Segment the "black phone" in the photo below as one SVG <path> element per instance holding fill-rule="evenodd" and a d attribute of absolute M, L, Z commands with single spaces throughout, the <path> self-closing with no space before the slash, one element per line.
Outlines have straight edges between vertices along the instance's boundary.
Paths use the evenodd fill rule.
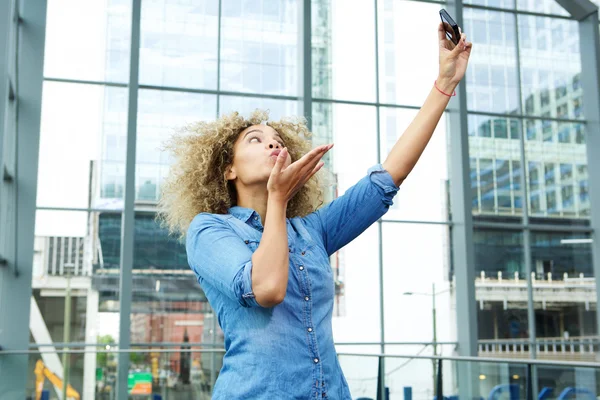
<path fill-rule="evenodd" d="M 456 45 L 458 44 L 461 36 L 459 28 L 457 24 L 448 13 L 445 9 L 441 9 L 439 13 L 442 21 L 444 25 L 447 37 Z"/>

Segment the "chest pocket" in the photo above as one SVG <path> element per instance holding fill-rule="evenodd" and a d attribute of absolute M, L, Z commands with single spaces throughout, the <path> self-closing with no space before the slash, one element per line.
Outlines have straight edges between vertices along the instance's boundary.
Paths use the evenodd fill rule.
<path fill-rule="evenodd" d="M 256 239 L 252 238 L 246 238 L 245 237 L 244 242 L 252 252 L 255 252 L 258 247 L 260 243 L 260 241 Z"/>

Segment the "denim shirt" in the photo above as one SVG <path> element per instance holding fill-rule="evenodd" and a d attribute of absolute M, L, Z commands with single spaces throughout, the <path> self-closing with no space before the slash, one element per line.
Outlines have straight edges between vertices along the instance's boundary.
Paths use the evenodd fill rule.
<path fill-rule="evenodd" d="M 224 334 L 225 350 L 223 365 L 213 391 L 213 400 L 228 399 L 351 399 L 349 388 L 338 361 L 332 333 L 332 316 L 335 287 L 329 256 L 354 239 L 386 213 L 398 189 L 389 173 L 379 164 L 369 169 L 368 174 L 344 194 L 320 209 L 304 217 L 286 219 L 289 251 L 289 273 L 287 291 L 283 302 L 271 308 L 261 307 L 256 301 L 252 289 L 252 255 L 259 245 L 263 230 L 260 217 L 254 210 L 237 206 L 230 208 L 228 214 L 201 213 L 194 218 L 187 232 L 186 245 L 188 261 L 217 316 Z"/>

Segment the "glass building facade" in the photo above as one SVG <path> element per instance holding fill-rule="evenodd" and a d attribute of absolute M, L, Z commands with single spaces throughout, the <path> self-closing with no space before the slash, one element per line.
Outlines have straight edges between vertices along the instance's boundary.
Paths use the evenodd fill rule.
<path fill-rule="evenodd" d="M 313 145 L 336 143 L 325 159 L 332 184 L 326 187 L 327 200 L 341 195 L 385 157 L 416 115 L 438 73 L 438 9 L 460 10 L 461 26 L 475 46 L 459 95 L 462 103 L 451 102 L 423 156 L 401 188 L 388 214 L 331 258 L 336 286 L 333 328 L 338 351 L 352 353 L 534 357 L 563 361 L 596 361 L 598 346 L 597 299 L 592 211 L 588 154 L 590 116 L 584 114 L 584 86 L 579 22 L 553 0 L 466 0 L 457 6 L 435 1 L 385 0 L 352 2 L 329 0 L 142 0 L 136 14 L 137 1 L 107 0 L 84 3 L 72 0 L 47 0 L 32 277 L 30 347 L 35 350 L 64 341 L 67 285 L 71 294 L 69 347 L 141 349 L 126 355 L 129 374 L 147 372 L 166 394 L 184 392 L 208 399 L 222 363 L 222 353 L 185 353 L 186 349 L 223 348 L 223 335 L 215 316 L 187 263 L 184 242 L 170 235 L 155 219 L 160 188 L 172 161 L 160 146 L 181 126 L 236 111 L 246 115 L 257 108 L 270 110 L 271 120 L 290 115 L 305 115 L 313 132 Z M 69 355 L 70 383 L 84 398 L 104 398 L 116 390 L 123 356 L 90 353 Z M 401 399 L 404 386 L 412 386 L 416 398 L 433 398 L 432 362 L 386 360 L 384 373 L 391 399 Z M 339 358 L 354 397 L 376 393 L 378 366 L 356 356 Z M 39 352 L 28 356 L 27 394 L 35 391 L 34 368 L 40 358 L 49 369 L 61 369 L 60 357 Z M 466 211 L 472 261 L 458 257 L 465 245 L 457 237 L 461 207 Z M 537 385 L 547 386 L 570 377 L 540 369 Z M 469 152 L 460 171 L 452 145 L 462 137 Z M 467 324 L 476 329 L 471 341 L 475 354 L 460 346 Z M 472 288 L 471 310 L 462 309 L 460 283 Z M 489 390 L 497 383 L 489 370 L 481 368 L 480 383 Z M 467 188 L 463 205 L 454 194 L 461 184 Z M 126 183 L 133 186 L 133 208 L 128 208 Z M 127 236 L 133 239 L 126 255 L 121 254 Z M 522 372 L 506 371 L 518 385 Z M 464 117 L 462 125 L 453 124 L 453 113 Z M 139 42 L 139 54 L 132 57 L 131 44 Z M 466 268 L 470 281 L 457 283 Z M 127 145 L 134 131 L 135 154 Z M 460 375 L 458 366 L 444 374 Z M 123 275 L 123 263 L 132 273 Z M 134 153 L 134 168 L 127 164 Z"/>

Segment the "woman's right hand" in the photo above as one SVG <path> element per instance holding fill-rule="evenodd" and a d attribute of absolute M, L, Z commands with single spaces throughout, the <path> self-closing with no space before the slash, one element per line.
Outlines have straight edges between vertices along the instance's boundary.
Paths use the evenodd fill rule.
<path fill-rule="evenodd" d="M 316 147 L 302 157 L 285 168 L 283 167 L 287 156 L 287 147 L 280 152 L 273 168 L 267 184 L 267 188 L 269 197 L 287 203 L 302 187 L 313 175 L 321 169 L 324 163 L 321 159 L 334 145 L 330 144 Z"/>

